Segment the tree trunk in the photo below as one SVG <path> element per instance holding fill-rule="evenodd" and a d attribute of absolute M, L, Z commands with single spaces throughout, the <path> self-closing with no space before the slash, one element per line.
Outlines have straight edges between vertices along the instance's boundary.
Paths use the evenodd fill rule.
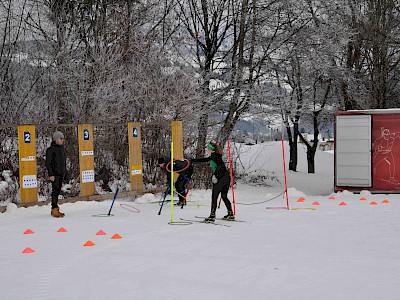
<path fill-rule="evenodd" d="M 313 138 L 313 142 L 312 146 L 299 132 L 299 135 L 304 144 L 306 145 L 307 149 L 307 157 L 308 173 L 315 173 L 315 156 L 319 140 L 318 139 L 319 132 L 318 125 L 318 116 L 320 112 L 321 111 L 314 111 L 313 114 L 313 127 L 314 133 Z M 328 93 L 330 88 L 327 89 Z"/>
<path fill-rule="evenodd" d="M 307 157 L 308 173 L 315 173 L 315 155 L 316 151 L 315 151 L 314 147 L 307 147 Z"/>
<path fill-rule="evenodd" d="M 350 110 L 359 110 L 363 108 L 357 103 L 357 102 L 353 100 L 349 94 L 348 89 L 348 84 L 344 82 L 342 82 L 340 86 L 340 90 L 342 95 L 343 101 L 343 107 L 345 111 Z"/>
<path fill-rule="evenodd" d="M 196 152 L 196 157 L 202 157 L 204 154 L 205 144 L 206 146 L 207 140 L 206 142 L 208 127 L 208 115 L 207 113 L 203 113 L 200 118 L 198 126 L 198 136 Z"/>
<path fill-rule="evenodd" d="M 289 124 L 286 124 L 286 129 L 288 137 L 289 149 L 289 170 L 296 171 L 297 171 L 297 155 L 298 157 L 297 148 L 297 133 L 295 133 L 296 131 L 293 132 L 293 136 Z"/>

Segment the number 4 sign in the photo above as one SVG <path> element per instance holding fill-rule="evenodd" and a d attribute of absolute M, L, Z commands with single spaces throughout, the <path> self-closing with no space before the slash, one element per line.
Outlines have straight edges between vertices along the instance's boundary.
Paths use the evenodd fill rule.
<path fill-rule="evenodd" d="M 138 137 L 138 131 L 137 127 L 133 127 L 132 130 L 132 135 L 134 138 Z"/>

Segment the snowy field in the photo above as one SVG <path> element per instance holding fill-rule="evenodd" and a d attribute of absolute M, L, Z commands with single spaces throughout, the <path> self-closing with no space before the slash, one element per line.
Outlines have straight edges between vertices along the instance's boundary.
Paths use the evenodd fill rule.
<path fill-rule="evenodd" d="M 175 206 L 172 215 L 170 203 L 158 215 L 160 195 L 148 194 L 136 199 L 117 199 L 110 217 L 92 217 L 96 214 L 107 214 L 112 201 L 68 203 L 60 207 L 67 215 L 61 219 L 50 218 L 50 206 L 21 208 L 9 203 L 6 213 L 0 214 L 1 299 L 154 299 L 193 300 L 213 299 L 334 300 L 395 300 L 400 299 L 398 280 L 400 273 L 400 247 L 399 202 L 398 195 L 372 195 L 366 191 L 356 195 L 348 192 L 333 194 L 333 157 L 331 153 L 318 152 L 316 159 L 316 174 L 307 174 L 304 149 L 299 145 L 299 172 L 288 172 L 289 211 L 281 208 L 287 204 L 284 195 L 277 196 L 283 192 L 281 142 L 272 142 L 259 145 L 242 147 L 242 169 L 251 174 L 263 174 L 274 180 L 261 183 L 238 183 L 235 191 L 237 219 L 246 222 L 229 222 L 217 220 L 218 225 L 195 223 L 188 225 L 169 225 L 170 217 L 175 221 L 209 215 L 211 190 L 194 190 L 189 193 L 189 204 L 182 209 Z M 226 212 L 223 203 L 216 216 L 221 218 Z M 28 247 L 36 252 L 22 253 Z M 89 240 L 94 246 L 84 246 Z M 116 233 L 122 238 L 112 239 Z M 29 229 L 35 233 L 24 234 Z M 101 229 L 105 234 L 98 234 Z"/>

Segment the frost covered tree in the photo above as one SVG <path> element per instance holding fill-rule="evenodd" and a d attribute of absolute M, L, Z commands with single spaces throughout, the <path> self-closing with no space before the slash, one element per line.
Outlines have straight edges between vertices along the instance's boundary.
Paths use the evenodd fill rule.
<path fill-rule="evenodd" d="M 74 124 L 87 122 L 96 124 L 125 123 L 129 121 L 152 122 L 162 123 L 187 117 L 182 113 L 185 101 L 196 102 L 198 98 L 191 82 L 184 72 L 176 71 L 166 61 L 163 50 L 159 45 L 161 31 L 158 27 L 160 12 L 156 10 L 158 1 L 149 1 L 142 3 L 127 1 L 72 1 L 68 0 L 58 1 L 35 1 L 31 1 L 37 13 L 29 17 L 29 25 L 42 45 L 46 45 L 48 61 L 53 62 L 46 71 L 47 84 L 42 91 L 47 100 L 50 119 L 46 122 Z M 126 139 L 107 139 L 97 135 L 97 141 L 103 141 L 103 146 L 119 153 L 115 153 L 119 164 L 124 165 L 127 154 L 123 147 L 108 146 L 108 144 L 126 145 Z M 75 130 L 71 127 L 70 137 L 76 135 Z M 70 157 L 78 157 L 73 152 Z M 123 130 L 118 136 L 124 136 Z"/>
<path fill-rule="evenodd" d="M 348 19 L 346 20 L 349 27 L 354 33 L 353 37 L 349 41 L 347 46 L 346 61 L 346 68 L 351 71 L 367 91 L 368 101 L 359 105 L 355 104 L 353 99 L 357 99 L 356 96 L 351 97 L 348 86 L 344 81 L 343 85 L 343 93 L 345 97 L 344 109 L 359 108 L 381 108 L 396 107 L 398 103 L 396 99 L 399 94 L 399 83 L 397 77 L 400 56 L 399 55 L 399 43 L 398 38 L 399 34 L 400 6 L 399 2 L 394 0 L 352 0 L 345 3 L 348 10 Z"/>
<path fill-rule="evenodd" d="M 185 63 L 185 68 L 194 67 L 193 73 L 199 80 L 199 87 L 203 94 L 203 99 L 199 106 L 199 115 L 197 154 L 202 153 L 212 113 L 218 113 L 218 117 L 213 119 L 214 124 L 213 128 L 219 142 L 225 143 L 239 119 L 247 112 L 251 104 L 256 102 L 263 97 L 262 92 L 268 79 L 269 64 L 272 56 L 276 54 L 277 44 L 281 43 L 282 29 L 278 14 L 284 4 L 280 1 L 232 1 L 222 0 L 218 1 L 192 0 L 188 1 L 177 1 L 179 7 L 173 12 L 179 22 L 170 21 L 169 28 L 173 28 L 171 35 L 171 49 L 180 55 L 176 60 Z"/>
<path fill-rule="evenodd" d="M 169 33 L 169 38 L 164 41 L 165 47 L 169 48 L 172 56 L 172 60 L 183 69 L 187 69 L 198 78 L 198 89 L 202 96 L 201 100 L 197 107 L 199 112 L 197 131 L 197 145 L 196 154 L 202 156 L 207 137 L 210 114 L 216 110 L 216 105 L 221 96 L 219 89 L 218 84 L 223 82 L 223 70 L 225 66 L 223 60 L 226 55 L 232 46 L 232 42 L 228 39 L 232 25 L 232 13 L 234 2 L 230 0 L 218 0 L 214 1 L 204 0 L 193 0 L 185 1 L 177 0 L 171 2 L 174 9 L 171 10 L 169 22 L 165 26 Z"/>
<path fill-rule="evenodd" d="M 338 97 L 336 93 L 343 77 L 344 68 L 337 65 L 337 60 L 340 60 L 340 54 L 345 48 L 349 35 L 345 28 L 339 25 L 337 15 L 329 15 L 329 11 L 335 8 L 332 4 L 317 2 L 318 6 L 310 1 L 297 1 L 295 5 L 287 6 L 287 40 L 281 49 L 281 63 L 276 65 L 276 76 L 279 80 L 281 88 L 287 89 L 283 92 L 282 113 L 289 139 L 290 151 L 289 169 L 296 171 L 297 167 L 297 142 L 299 137 L 307 148 L 308 173 L 315 173 L 314 158 L 318 143 L 319 127 L 324 115 L 337 105 Z M 299 133 L 299 126 L 301 122 L 312 128 L 313 134 L 313 141 L 308 141 Z"/>

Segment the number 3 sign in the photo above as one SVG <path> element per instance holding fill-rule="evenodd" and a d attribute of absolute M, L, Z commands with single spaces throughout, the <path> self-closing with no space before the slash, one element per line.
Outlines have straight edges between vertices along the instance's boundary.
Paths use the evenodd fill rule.
<path fill-rule="evenodd" d="M 86 141 L 90 140 L 89 130 L 88 129 L 84 129 L 83 132 L 83 139 Z"/>

